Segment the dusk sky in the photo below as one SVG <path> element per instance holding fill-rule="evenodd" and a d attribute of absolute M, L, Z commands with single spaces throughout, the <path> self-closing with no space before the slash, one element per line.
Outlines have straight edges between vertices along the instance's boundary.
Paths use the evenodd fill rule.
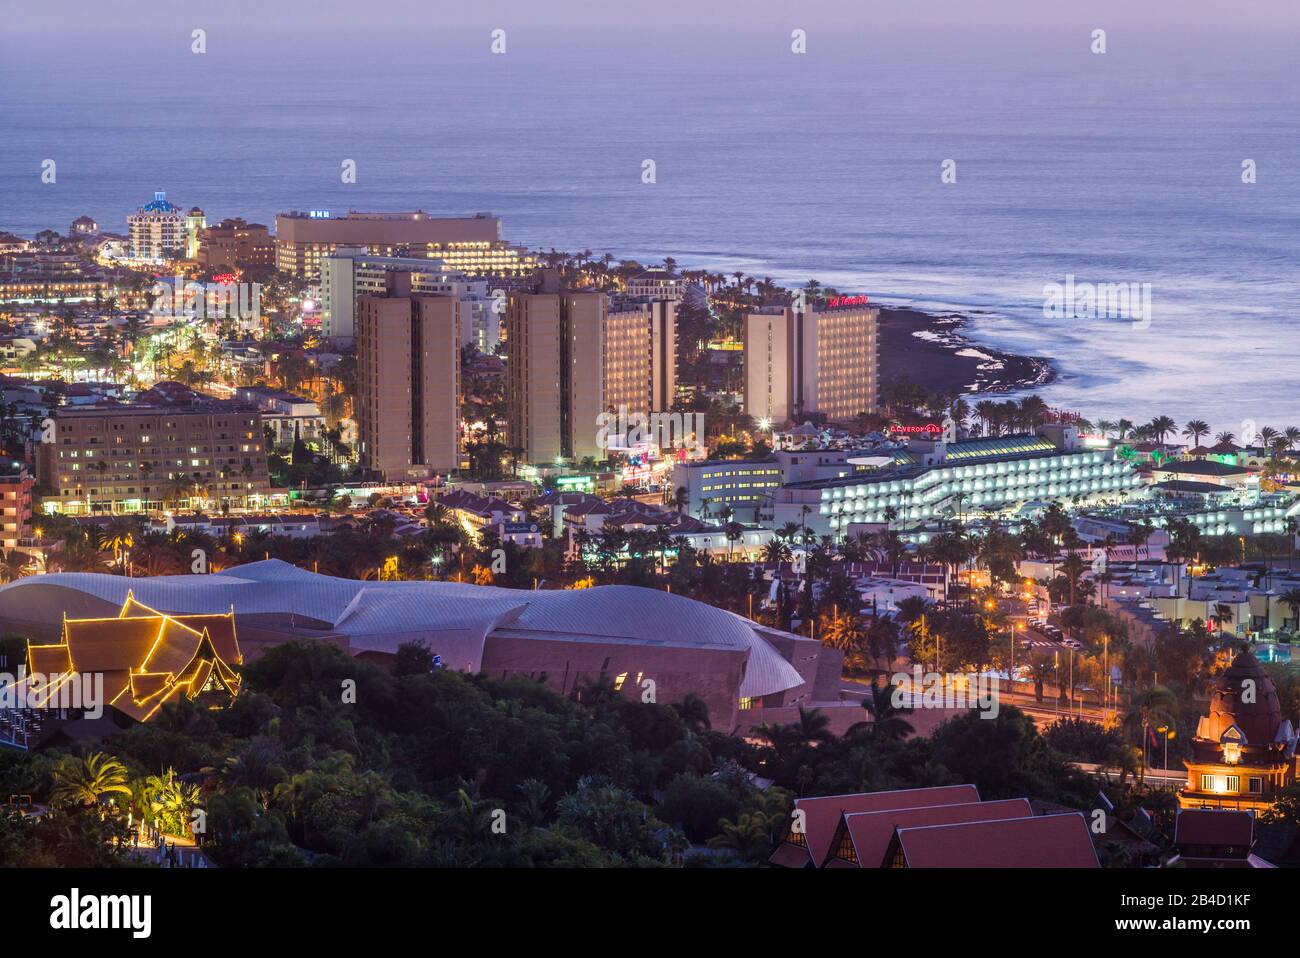
<path fill-rule="evenodd" d="M 178 3 L 167 0 L 137 0 L 126 15 L 121 4 L 107 4 L 93 0 L 60 0 L 48 3 L 18 3 L 6 0 L 4 18 L 9 29 L 139 30 L 147 22 L 157 29 L 194 24 L 239 26 L 257 32 L 262 26 L 327 27 L 334 29 L 480 26 L 484 25 L 555 26 L 560 28 L 597 27 L 624 30 L 661 26 L 700 30 L 721 26 L 743 31 L 769 25 L 868 29 L 875 28 L 995 25 L 1051 29 L 1090 25 L 1112 29 L 1143 24 L 1167 32 L 1192 23 L 1247 30 L 1264 24 L 1271 33 L 1300 25 L 1300 6 L 1289 0 L 1245 0 L 1231 4 L 1217 0 L 1135 3 L 1130 0 L 1092 0 L 1085 5 L 1016 0 L 977 4 L 962 0 L 860 3 L 855 0 L 821 0 L 793 5 L 786 0 L 720 0 L 706 4 L 691 0 L 659 0 L 653 3 L 596 3 L 589 0 L 556 0 L 543 4 L 506 0 L 465 0 L 436 3 L 402 0 L 379 4 L 361 4 L 351 0 L 285 0 L 271 4 L 250 2 Z M 869 44 L 869 33 L 857 38 Z"/>

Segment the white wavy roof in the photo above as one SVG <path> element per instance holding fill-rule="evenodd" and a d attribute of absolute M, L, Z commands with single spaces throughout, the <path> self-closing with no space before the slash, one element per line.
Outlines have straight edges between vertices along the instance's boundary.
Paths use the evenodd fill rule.
<path fill-rule="evenodd" d="M 450 668 L 478 671 L 486 638 L 496 630 L 514 637 L 670 647 L 749 651 L 740 693 L 744 697 L 762 696 L 798 686 L 804 679 L 748 619 L 684 597 L 635 586 L 604 586 L 580 590 L 527 591 L 449 582 L 419 581 L 383 582 L 345 579 L 312 573 L 276 559 L 239 566 L 221 573 L 133 578 L 97 573 L 57 573 L 25 578 L 0 588 L 0 618 L 7 606 L 32 607 L 50 605 L 48 589 L 67 588 L 120 605 L 130 589 L 139 601 L 158 610 L 178 614 L 227 612 L 233 607 L 238 614 L 291 614 L 306 620 L 296 625 L 346 635 L 352 651 L 394 652 L 400 643 L 421 638 L 428 640 Z"/>

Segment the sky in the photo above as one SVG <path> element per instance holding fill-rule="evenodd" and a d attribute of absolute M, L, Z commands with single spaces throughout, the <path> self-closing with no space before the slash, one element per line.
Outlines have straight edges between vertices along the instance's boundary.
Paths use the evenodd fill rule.
<path fill-rule="evenodd" d="M 256 32 L 262 27 L 294 27 L 329 30 L 502 27 L 513 26 L 562 29 L 669 29 L 714 32 L 757 30 L 773 26 L 863 31 L 855 39 L 869 45 L 872 29 L 930 29 L 967 26 L 1021 27 L 1047 30 L 1085 26 L 1115 29 L 1144 26 L 1169 30 L 1187 26 L 1216 25 L 1231 31 L 1265 27 L 1270 33 L 1300 28 L 1300 5 L 1292 0 L 1007 0 L 767 0 L 535 0 L 388 0 L 366 4 L 356 0 L 55 0 L 0 0 L 0 28 L 17 33 L 60 29 L 86 33 L 205 26 L 237 27 Z"/>

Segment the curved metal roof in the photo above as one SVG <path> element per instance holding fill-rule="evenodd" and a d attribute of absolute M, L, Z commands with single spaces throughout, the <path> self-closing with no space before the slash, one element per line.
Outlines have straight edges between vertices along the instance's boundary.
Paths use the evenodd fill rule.
<path fill-rule="evenodd" d="M 399 644 L 419 638 L 433 639 L 448 667 L 476 671 L 481 667 L 484 642 L 494 632 L 530 639 L 594 642 L 749 652 L 739 695 L 756 698 L 801 685 L 805 679 L 763 636 L 761 628 L 743 617 L 688 598 L 641 587 L 616 585 L 577 590 L 530 591 L 438 581 L 360 581 L 315 574 L 279 560 L 266 560 L 211 574 L 131 578 L 99 573 L 57 573 L 25 578 L 0 588 L 0 616 L 39 621 L 50 615 L 61 617 L 66 604 L 51 600 L 52 590 L 71 590 L 120 606 L 129 590 L 148 607 L 175 614 L 225 613 L 233 607 L 237 614 L 290 613 L 322 629 L 347 636 L 353 651 L 395 652 Z"/>

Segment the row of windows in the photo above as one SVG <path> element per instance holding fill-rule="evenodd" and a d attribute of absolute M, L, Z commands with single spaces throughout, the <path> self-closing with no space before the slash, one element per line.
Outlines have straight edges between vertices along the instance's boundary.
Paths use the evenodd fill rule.
<path fill-rule="evenodd" d="M 1240 777 L 1236 775 L 1219 775 L 1206 773 L 1201 775 L 1201 791 L 1215 793 L 1241 793 Z M 1263 790 L 1263 778 L 1253 776 L 1248 778 L 1247 794 L 1261 794 Z"/>
<path fill-rule="evenodd" d="M 131 455 L 144 455 L 157 456 L 161 454 L 185 454 L 186 448 L 177 446 L 165 448 L 155 446 L 145 449 L 136 446 L 128 449 L 108 451 L 109 458 Z M 59 459 L 75 460 L 80 458 L 95 459 L 95 450 L 83 450 L 59 451 Z M 223 451 L 220 446 L 213 447 L 206 446 L 188 446 L 188 453 L 194 455 Z M 258 452 L 261 448 L 260 444 L 241 444 L 238 450 L 244 452 Z M 237 446 L 229 445 L 224 451 L 235 452 Z"/>

